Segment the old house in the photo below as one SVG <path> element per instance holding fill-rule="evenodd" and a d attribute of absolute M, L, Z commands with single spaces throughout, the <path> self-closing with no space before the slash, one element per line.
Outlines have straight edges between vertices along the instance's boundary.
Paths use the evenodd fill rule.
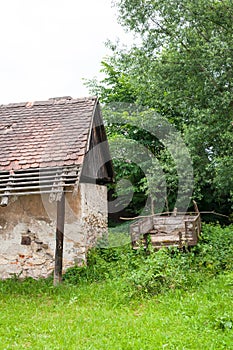
<path fill-rule="evenodd" d="M 73 99 L 69 97 L 48 99 L 48 101 L 0 105 L 0 278 L 7 278 L 15 274 L 23 277 L 30 276 L 35 278 L 48 276 L 54 269 L 55 248 L 60 250 L 63 243 L 59 241 L 59 231 L 64 230 L 63 265 L 64 269 L 86 260 L 86 252 L 107 230 L 107 194 L 106 183 L 112 181 L 113 171 L 99 104 L 96 98 Z"/>

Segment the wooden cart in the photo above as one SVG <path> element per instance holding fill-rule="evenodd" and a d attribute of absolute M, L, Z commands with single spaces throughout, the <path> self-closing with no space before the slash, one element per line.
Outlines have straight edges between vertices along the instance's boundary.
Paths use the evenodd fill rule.
<path fill-rule="evenodd" d="M 197 206 L 195 206 L 195 212 L 184 214 L 165 213 L 167 214 L 154 215 L 139 219 L 134 223 L 130 225 L 130 230 L 132 246 L 134 249 L 138 249 L 143 244 L 147 249 L 149 241 L 155 249 L 159 249 L 163 247 L 181 247 L 196 246 L 201 230 L 201 218 Z"/>

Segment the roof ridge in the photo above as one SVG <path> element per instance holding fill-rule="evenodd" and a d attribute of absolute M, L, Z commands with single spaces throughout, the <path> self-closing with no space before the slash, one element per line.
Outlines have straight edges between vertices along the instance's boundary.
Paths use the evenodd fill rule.
<path fill-rule="evenodd" d="M 99 99 L 95 96 L 90 96 L 77 98 L 73 98 L 70 96 L 65 96 L 63 97 L 54 97 L 47 99 L 49 100 L 31 101 L 14 103 L 2 104 L 1 103 L 0 108 L 10 108 L 25 107 L 29 108 L 34 106 L 45 105 L 64 104 L 71 103 L 75 103 L 84 102 L 88 100 L 97 100 Z"/>

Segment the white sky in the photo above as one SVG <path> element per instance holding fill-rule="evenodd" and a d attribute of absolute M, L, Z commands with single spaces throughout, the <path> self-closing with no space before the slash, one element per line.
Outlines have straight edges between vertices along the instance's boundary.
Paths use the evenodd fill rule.
<path fill-rule="evenodd" d="M 114 41 L 118 37 L 124 41 L 128 41 L 127 36 L 117 22 L 116 9 L 111 7 L 111 0 L 0 0 L 0 104 L 12 102 L 43 100 L 51 97 L 64 96 L 81 97 L 88 95 L 88 91 L 83 85 L 82 78 L 92 78 L 99 74 L 101 59 L 110 53 L 103 43 L 108 39 Z"/>

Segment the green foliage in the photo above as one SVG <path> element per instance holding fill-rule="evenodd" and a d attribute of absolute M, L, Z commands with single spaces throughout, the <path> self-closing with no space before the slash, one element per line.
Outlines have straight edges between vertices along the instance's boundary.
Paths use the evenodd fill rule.
<path fill-rule="evenodd" d="M 156 212 L 163 211 L 165 202 L 166 210 L 173 209 L 177 198 L 178 191 L 183 200 L 190 199 L 191 195 L 192 181 L 192 170 L 191 161 L 181 134 L 172 127 L 163 116 L 159 115 L 155 110 L 122 104 L 104 106 L 103 112 L 115 171 L 116 184 L 123 179 L 127 180 L 125 186 L 114 187 L 116 195 L 125 195 L 127 200 L 133 189 L 133 197 L 129 207 L 127 209 L 136 213 L 140 212 L 141 208 L 145 209 L 145 202 L 148 196 L 155 202 Z M 121 204 L 124 204 L 124 197 L 122 197 Z M 149 204 L 146 209 L 148 210 Z"/>
<path fill-rule="evenodd" d="M 233 141 L 233 127 L 232 123 L 233 101 L 232 97 L 233 87 L 233 57 L 232 53 L 233 41 L 233 27 L 232 23 L 233 9 L 233 4 L 231 0 L 195 0 L 168 1 L 164 0 L 116 0 L 114 2 L 119 11 L 119 21 L 127 29 L 137 34 L 140 40 L 129 50 L 120 48 L 118 44 L 112 46 L 112 56 L 107 59 L 104 65 L 106 77 L 98 86 L 98 93 L 105 104 L 113 101 L 120 102 L 135 102 L 139 105 L 152 108 L 165 117 L 181 131 L 192 156 L 194 171 L 195 188 L 194 195 L 203 208 L 230 213 L 233 205 L 233 185 L 232 181 L 233 161 L 232 155 Z M 134 97 L 129 99 L 129 95 Z"/>
<path fill-rule="evenodd" d="M 69 269 L 65 275 L 65 282 L 53 288 L 52 279 L 36 281 L 30 278 L 21 281 L 17 276 L 5 281 L 0 281 L 0 349 L 74 349 L 95 349 L 102 350 L 114 349 L 118 350 L 145 349 L 151 350 L 164 348 L 176 350 L 191 349 L 232 349 L 233 318 L 232 295 L 233 288 L 232 260 L 232 237 L 233 225 L 222 229 L 220 226 L 204 225 L 201 243 L 190 251 L 166 250 L 148 254 L 142 248 L 135 252 L 129 246 L 107 249 L 96 249 L 90 252 L 87 267 Z M 209 266 L 209 260 L 212 256 L 211 264 L 216 267 Z"/>
<path fill-rule="evenodd" d="M 128 279 L 135 288 L 133 292 L 137 295 L 156 294 L 170 288 L 180 288 L 185 289 L 197 286 L 204 278 L 217 275 L 225 271 L 233 271 L 233 227 L 230 226 L 223 229 L 219 226 L 205 225 L 201 239 L 197 246 L 191 249 L 191 251 L 182 252 L 176 249 L 166 250 L 161 250 L 156 253 L 153 252 L 147 256 L 138 269 L 133 272 Z"/>
<path fill-rule="evenodd" d="M 76 266 L 68 269 L 64 276 L 64 280 L 70 283 L 81 283 L 86 282 L 91 283 L 110 279 L 114 279 L 124 274 L 124 269 L 127 265 L 126 260 L 128 263 L 132 254 L 132 249 L 128 246 L 123 247 L 109 248 L 94 248 L 89 251 L 87 259 L 87 264 L 82 266 Z"/>
<path fill-rule="evenodd" d="M 105 103 L 116 102 L 116 101 L 121 102 L 133 103 L 136 99 L 136 92 L 131 84 L 128 76 L 122 72 L 118 71 L 110 64 L 108 62 L 102 61 L 101 63 L 102 67 L 101 72 L 106 74 L 107 77 L 105 78 L 99 83 L 95 79 L 90 81 L 86 81 L 85 85 L 89 88 L 92 93 L 100 97 L 101 102 Z"/>
<path fill-rule="evenodd" d="M 200 269 L 205 268 L 205 272 L 209 270 L 212 274 L 216 274 L 220 273 L 225 270 L 233 270 L 233 258 L 232 254 L 233 250 L 233 226 L 228 226 L 223 229 L 218 225 L 214 226 L 210 225 L 206 225 L 201 237 L 201 241 L 195 249 L 197 253 L 196 262 Z"/>
<path fill-rule="evenodd" d="M 91 282 L 111 279 L 116 280 L 119 278 L 124 282 L 125 288 L 125 292 L 132 297 L 139 296 L 154 295 L 170 289 L 182 289 L 186 290 L 197 286 L 204 278 L 208 278 L 233 269 L 233 225 L 222 229 L 220 226 L 204 225 L 203 232 L 201 239 L 197 246 L 188 251 L 181 251 L 176 248 L 166 249 L 162 249 L 156 252 L 150 247 L 150 253 L 146 252 L 143 247 L 135 252 L 129 246 L 104 249 L 100 248 L 91 250 L 88 257 L 87 266 L 70 268 L 65 275 L 65 280 L 71 283 Z"/>

